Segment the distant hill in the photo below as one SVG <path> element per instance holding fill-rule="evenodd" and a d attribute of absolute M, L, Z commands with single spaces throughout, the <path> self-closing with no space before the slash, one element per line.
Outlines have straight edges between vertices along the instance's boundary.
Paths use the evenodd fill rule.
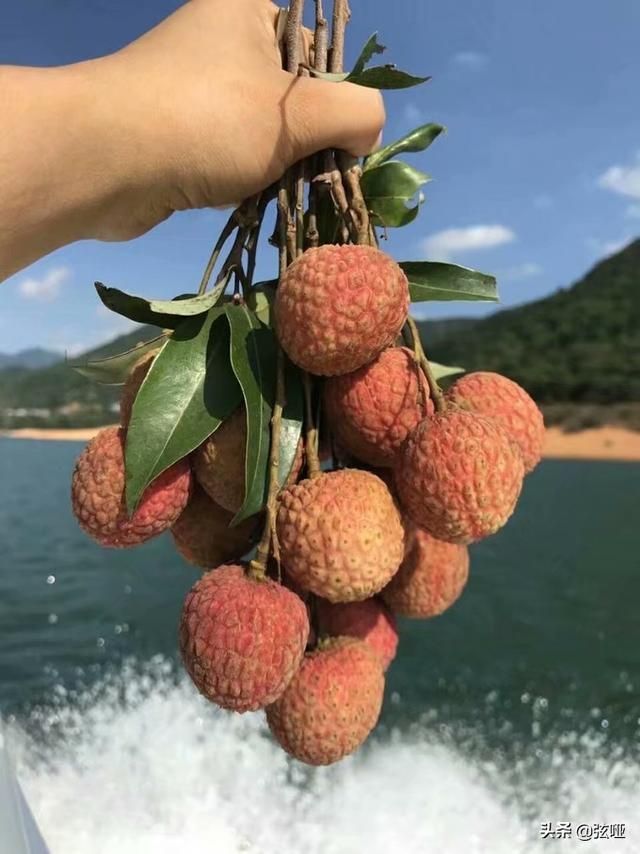
<path fill-rule="evenodd" d="M 60 361 L 60 353 L 39 348 L 33 348 L 21 351 L 15 354 L 10 354 L 0 353 L 0 370 L 11 368 L 19 368 L 36 369 L 45 368 L 59 361 Z"/>
<path fill-rule="evenodd" d="M 640 239 L 617 254 L 599 263 L 579 282 L 544 299 L 512 309 L 500 311 L 482 320 L 458 318 L 420 323 L 427 353 L 437 362 L 462 365 L 468 370 L 495 370 L 518 380 L 560 422 L 584 427 L 603 420 L 640 426 Z M 93 426 L 113 421 L 119 393 L 118 387 L 100 386 L 80 376 L 63 360 L 40 369 L 14 365 L 0 370 L 0 427 L 31 426 Z M 143 326 L 79 357 L 74 362 L 102 358 L 128 349 L 159 334 L 155 327 Z M 579 405 L 581 414 L 575 417 Z"/>
<path fill-rule="evenodd" d="M 468 370 L 493 370 L 506 374 L 520 383 L 541 403 L 569 402 L 605 404 L 640 400 L 640 240 L 636 240 L 619 253 L 600 262 L 579 282 L 544 299 L 497 313 L 466 327 L 454 329 L 443 335 L 441 328 L 423 324 L 424 342 L 430 358 L 446 364 L 460 364 Z"/>

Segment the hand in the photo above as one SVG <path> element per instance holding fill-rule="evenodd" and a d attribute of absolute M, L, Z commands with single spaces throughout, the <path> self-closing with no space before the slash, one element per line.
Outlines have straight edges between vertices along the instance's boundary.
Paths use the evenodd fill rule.
<path fill-rule="evenodd" d="M 59 69 L 0 69 L 0 101 L 15 117 L 12 131 L 0 143 L 0 183 L 10 182 L 8 203 L 0 217 L 0 236 L 5 216 L 12 227 L 0 240 L 0 278 L 58 246 L 81 238 L 128 239 L 142 234 L 177 210 L 233 204 L 271 184 L 295 161 L 326 147 L 342 148 L 360 156 L 374 148 L 384 121 L 384 108 L 377 90 L 293 76 L 283 71 L 274 29 L 278 8 L 267 0 L 190 0 L 161 24 L 113 56 Z"/>

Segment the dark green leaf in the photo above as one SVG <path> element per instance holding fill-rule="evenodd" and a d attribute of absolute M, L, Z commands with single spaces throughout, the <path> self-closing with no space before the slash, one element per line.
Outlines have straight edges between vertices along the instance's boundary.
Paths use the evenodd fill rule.
<path fill-rule="evenodd" d="M 133 513 L 146 487 L 167 468 L 190 453 L 215 431 L 219 426 L 241 403 L 242 393 L 231 367 L 229 356 L 229 325 L 221 310 L 216 310 L 184 320 L 155 360 L 136 397 L 127 435 L 126 456 L 126 491 L 128 512 Z"/>
<path fill-rule="evenodd" d="M 89 379 L 104 385 L 120 385 L 124 383 L 134 365 L 147 353 L 163 346 L 168 339 L 166 335 L 161 335 L 149 341 L 139 345 L 123 353 L 103 359 L 91 361 L 84 364 L 69 365 L 71 368 Z"/>
<path fill-rule="evenodd" d="M 431 123 L 422 126 L 394 142 L 382 147 L 367 158 L 364 165 L 365 172 L 383 164 L 400 154 L 407 152 L 417 153 L 426 150 L 437 137 L 446 130 L 443 126 Z"/>
<path fill-rule="evenodd" d="M 374 55 L 385 53 L 386 47 L 380 44 L 377 39 L 377 33 L 374 33 L 369 39 L 365 45 L 352 70 L 351 75 L 362 73 L 368 63 Z"/>
<path fill-rule="evenodd" d="M 271 326 L 271 316 L 273 303 L 275 299 L 277 280 L 268 281 L 256 283 L 247 296 L 246 303 L 250 310 L 257 316 L 258 320 L 267 326 Z"/>
<path fill-rule="evenodd" d="M 399 263 L 409 280 L 411 300 L 415 302 L 426 301 L 499 301 L 495 277 L 467 268 L 456 265 L 439 262 L 419 261 L 410 261 Z"/>
<path fill-rule="evenodd" d="M 381 225 L 388 227 L 401 227 L 416 218 L 421 200 L 418 196 L 418 204 L 408 209 L 407 203 L 416 198 L 421 186 L 430 180 L 429 176 L 400 161 L 390 161 L 365 172 L 362 177 L 361 184 L 368 208 Z"/>
<path fill-rule="evenodd" d="M 430 77 L 418 77 L 410 75 L 392 66 L 378 66 L 365 69 L 362 73 L 350 74 L 346 77 L 346 81 L 362 86 L 384 90 L 393 90 L 404 89 L 420 85 L 430 80 Z"/>
<path fill-rule="evenodd" d="M 225 306 L 231 332 L 230 345 L 230 359 L 235 376 L 242 390 L 247 418 L 247 437 L 245 463 L 245 498 L 243 504 L 231 523 L 236 524 L 260 511 L 264 506 L 267 497 L 268 467 L 270 440 L 270 421 L 274 397 L 276 364 L 276 341 L 273 331 L 260 323 L 255 314 L 246 306 Z"/>
<path fill-rule="evenodd" d="M 224 282 L 217 288 L 201 296 L 184 295 L 173 300 L 148 300 L 144 298 L 128 294 L 116 288 L 108 287 L 96 281 L 95 287 L 99 297 L 105 306 L 111 310 L 136 322 L 155 325 L 164 328 L 176 328 L 185 318 L 205 313 L 217 303 L 224 289 Z"/>

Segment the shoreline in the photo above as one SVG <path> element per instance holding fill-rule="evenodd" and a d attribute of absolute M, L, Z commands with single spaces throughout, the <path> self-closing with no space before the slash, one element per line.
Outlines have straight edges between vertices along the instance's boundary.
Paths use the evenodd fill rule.
<path fill-rule="evenodd" d="M 555 459 L 605 461 L 640 462 L 640 432 L 612 426 L 605 426 L 565 434 L 559 427 L 547 427 L 543 457 L 547 459 Z M 67 441 L 88 441 L 98 433 L 101 428 L 56 429 L 24 428 L 14 430 L 0 431 L 0 437 L 28 440 Z"/>

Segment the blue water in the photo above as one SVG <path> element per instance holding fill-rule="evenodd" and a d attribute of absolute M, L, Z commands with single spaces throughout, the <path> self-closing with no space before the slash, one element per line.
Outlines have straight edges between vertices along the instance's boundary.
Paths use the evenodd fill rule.
<path fill-rule="evenodd" d="M 623 852 L 640 851 L 640 524 L 640 465 L 546 461 L 528 478 L 517 515 L 499 535 L 473 548 L 470 581 L 460 602 L 436 621 L 402 623 L 400 653 L 389 674 L 382 723 L 365 751 L 335 768 L 309 772 L 289 762 L 269 741 L 260 714 L 236 717 L 209 708 L 182 677 L 176 658 L 176 624 L 183 596 L 198 575 L 173 552 L 169 536 L 132 551 L 102 551 L 78 530 L 68 506 L 69 479 L 79 444 L 0 440 L 0 543 L 0 705 L 25 788 L 55 854 L 122 852 L 297 852 L 325 854 L 360 852 L 523 852 L 543 850 Z M 540 842 L 541 821 L 626 822 L 625 840 Z"/>

